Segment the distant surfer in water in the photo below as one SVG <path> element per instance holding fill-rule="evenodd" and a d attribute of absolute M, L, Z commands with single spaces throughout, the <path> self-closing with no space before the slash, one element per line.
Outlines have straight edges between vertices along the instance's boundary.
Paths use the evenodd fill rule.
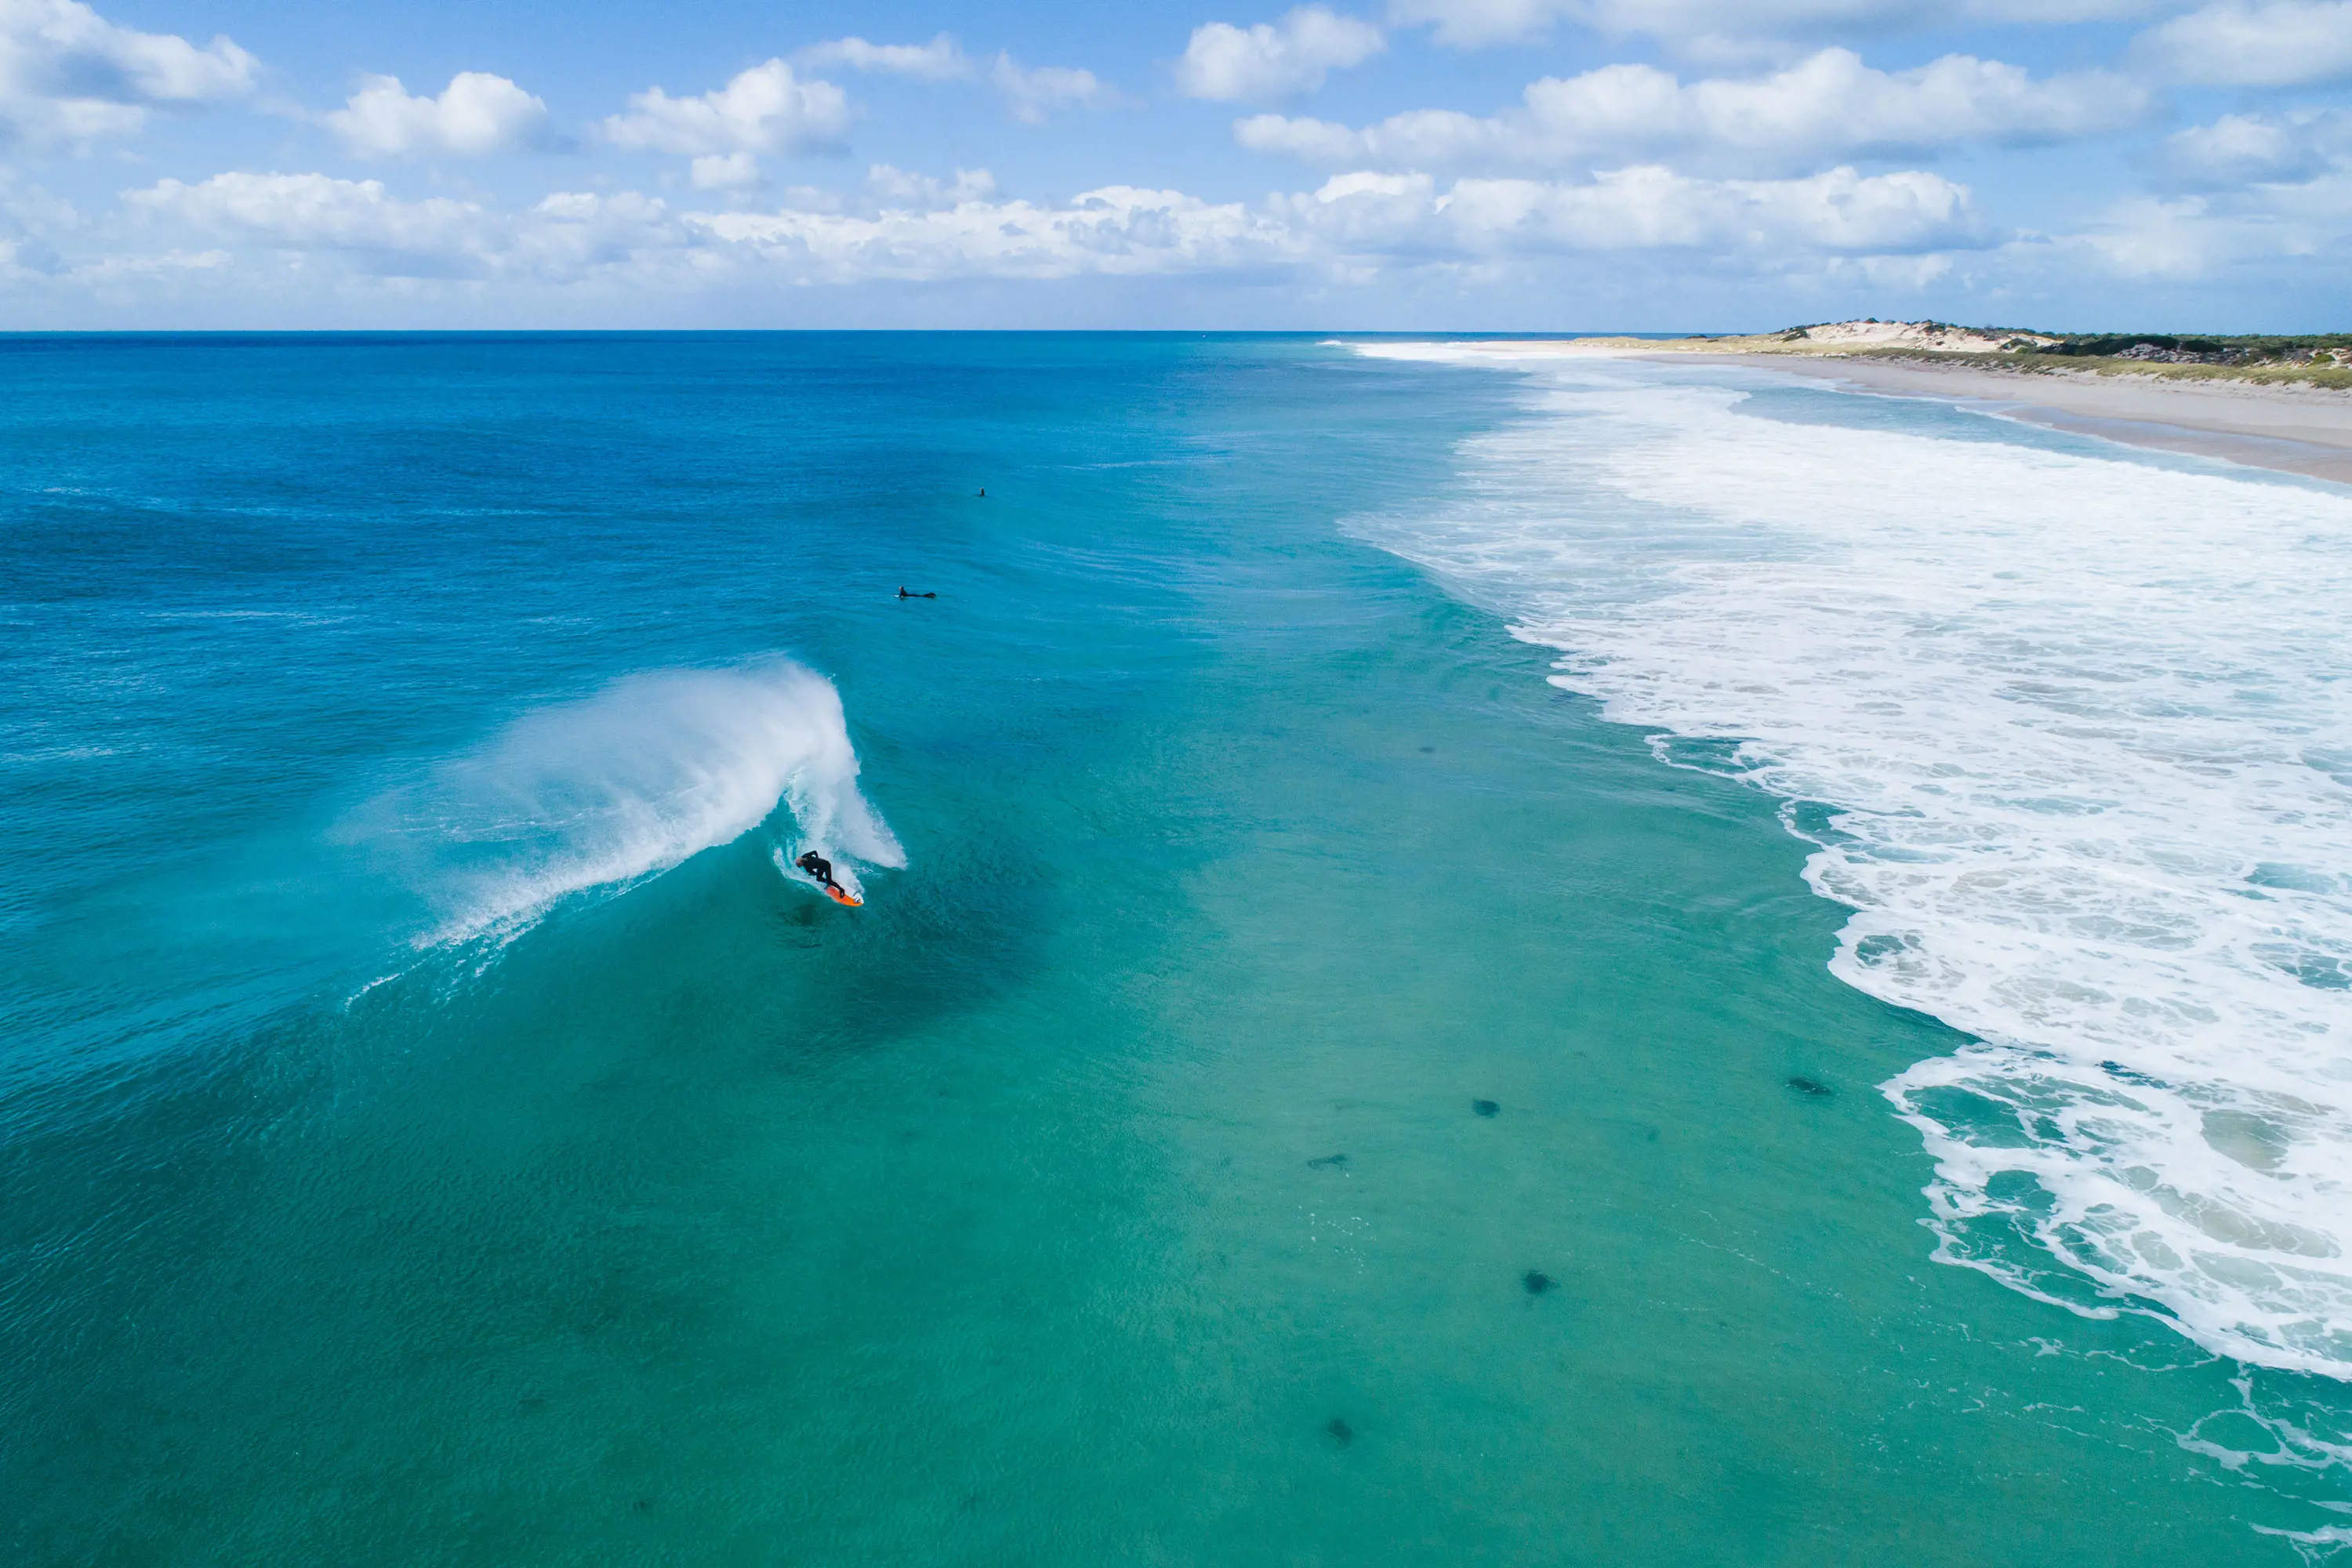
<path fill-rule="evenodd" d="M 800 856 L 795 863 L 803 871 L 830 889 L 838 889 L 839 884 L 835 880 L 832 863 L 812 848 Z"/>
<path fill-rule="evenodd" d="M 898 588 L 897 597 L 901 600 L 919 598 L 927 599 L 934 599 L 938 596 L 936 592 L 911 593 L 902 585 Z"/>

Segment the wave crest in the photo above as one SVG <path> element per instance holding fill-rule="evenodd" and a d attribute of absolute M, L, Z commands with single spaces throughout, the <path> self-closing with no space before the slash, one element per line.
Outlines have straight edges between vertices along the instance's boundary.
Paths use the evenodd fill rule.
<path fill-rule="evenodd" d="M 545 708 L 516 719 L 478 750 L 442 764 L 425 783 L 378 800 L 362 836 L 394 851 L 434 913 L 422 946 L 523 929 L 559 900 L 593 889 L 624 889 L 756 828 L 783 805 L 804 840 L 843 865 L 904 866 L 904 851 L 856 785 L 860 769 L 836 689 L 805 668 L 781 660 L 733 669 L 668 670 L 628 678 L 583 700 Z"/>

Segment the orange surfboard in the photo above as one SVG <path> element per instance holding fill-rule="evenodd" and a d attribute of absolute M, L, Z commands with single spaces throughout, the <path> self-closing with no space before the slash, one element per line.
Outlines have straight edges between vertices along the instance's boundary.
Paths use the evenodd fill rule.
<path fill-rule="evenodd" d="M 846 907 L 862 907 L 862 900 L 838 886 L 827 886 L 824 891 L 836 902 Z"/>

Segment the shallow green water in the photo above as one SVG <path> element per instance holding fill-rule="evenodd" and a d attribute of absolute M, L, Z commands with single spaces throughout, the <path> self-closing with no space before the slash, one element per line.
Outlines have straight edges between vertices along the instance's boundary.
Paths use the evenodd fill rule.
<path fill-rule="evenodd" d="M 1140 414 L 1118 432 L 1040 420 L 987 482 L 1005 510 L 927 552 L 941 601 L 769 626 L 729 608 L 688 636 L 599 634 L 614 671 L 782 649 L 839 681 L 869 793 L 908 851 L 853 915 L 779 878 L 761 834 L 713 847 L 617 897 L 569 899 L 506 947 L 445 949 L 372 991 L 339 981 L 184 1026 L 168 1046 L 13 1058 L 7 1437 L 0 1480 L 17 1561 L 46 1563 L 2126 1563 L 2293 1561 L 2259 1526 L 2310 1531 L 2326 1513 L 2183 1447 L 2179 1435 L 2242 1402 L 2236 1370 L 2142 1319 L 2087 1321 L 1928 1259 L 1920 1143 L 1872 1088 L 1956 1037 L 1835 983 L 1822 966 L 1843 915 L 1798 879 L 1804 852 L 1757 792 L 1656 763 L 1641 738 L 1543 683 L 1548 657 L 1337 527 L 1345 514 L 1446 482 L 1447 436 L 1500 416 L 1484 390 L 1316 381 L 1311 345 L 1244 343 L 1130 346 L 1104 374 Z M 69 908 L 17 933 L 16 961 L 89 1017 L 86 941 Z M 991 346 L 982 378 L 1069 375 L 1065 348 Z M 1024 500 L 1080 448 L 1164 468 L 1089 470 L 1077 491 Z M 469 733 L 463 690 L 401 742 L 427 753 Z M 358 784 L 310 790 L 288 814 L 331 826 Z M 2326 1390 L 2273 1378 L 2266 1414 Z M 2222 1418 L 2206 1436 L 2258 1447 L 2251 1418 Z M 510 692 L 583 689 L 540 673 Z M 520 634 L 477 609 L 490 645 Z"/>

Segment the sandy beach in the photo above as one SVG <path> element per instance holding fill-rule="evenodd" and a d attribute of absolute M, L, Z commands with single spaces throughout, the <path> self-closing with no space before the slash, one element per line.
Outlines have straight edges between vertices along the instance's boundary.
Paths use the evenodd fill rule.
<path fill-rule="evenodd" d="M 2137 446 L 2192 454 L 2352 485 L 2352 393 L 2323 388 L 2066 372 L 2028 372 L 1934 361 L 1814 353 L 1711 353 L 1696 350 L 1631 351 L 1621 342 L 1603 346 L 1552 340 L 1471 344 L 1501 356 L 1629 356 L 1670 363 L 1696 358 L 1826 380 L 1857 390 L 1889 395 L 1957 399 L 1994 406 L 2008 416 Z"/>

